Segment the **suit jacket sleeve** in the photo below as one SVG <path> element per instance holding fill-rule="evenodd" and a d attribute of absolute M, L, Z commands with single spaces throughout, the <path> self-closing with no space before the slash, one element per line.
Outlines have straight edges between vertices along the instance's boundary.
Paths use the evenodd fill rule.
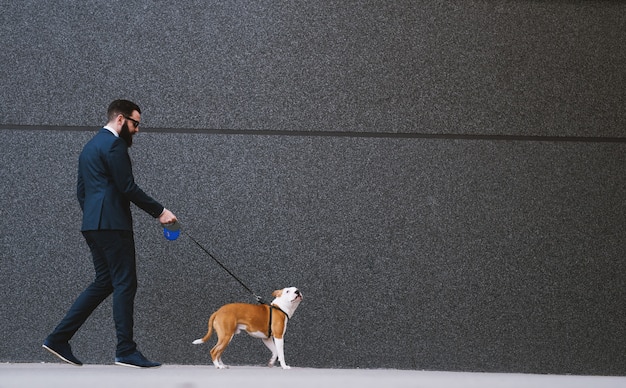
<path fill-rule="evenodd" d="M 108 158 L 107 162 L 109 166 L 115 184 L 118 190 L 126 196 L 130 201 L 149 214 L 156 218 L 160 216 L 164 209 L 162 205 L 144 192 L 135 182 L 132 170 L 132 166 L 130 158 L 128 154 L 128 148 L 124 140 L 118 138 L 113 144 L 108 154 Z"/>
<path fill-rule="evenodd" d="M 79 202 L 81 210 L 84 211 L 85 197 L 85 187 L 83 177 L 81 172 L 79 169 L 78 173 L 77 184 L 77 198 Z"/>

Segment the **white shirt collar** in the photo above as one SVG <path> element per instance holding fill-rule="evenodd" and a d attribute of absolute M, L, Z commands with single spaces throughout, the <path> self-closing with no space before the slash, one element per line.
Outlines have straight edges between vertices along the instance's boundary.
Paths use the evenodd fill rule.
<path fill-rule="evenodd" d="M 117 137 L 119 137 L 119 135 L 115 130 L 110 127 L 106 126 L 103 127 L 108 130 L 112 133 Z"/>

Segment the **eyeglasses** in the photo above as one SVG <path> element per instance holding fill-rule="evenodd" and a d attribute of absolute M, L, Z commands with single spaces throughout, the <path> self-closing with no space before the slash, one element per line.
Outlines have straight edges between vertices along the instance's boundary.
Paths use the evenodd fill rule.
<path fill-rule="evenodd" d="M 137 129 L 138 126 L 139 128 L 140 122 L 129 117 L 124 116 L 125 119 L 132 121 L 134 125 Z"/>

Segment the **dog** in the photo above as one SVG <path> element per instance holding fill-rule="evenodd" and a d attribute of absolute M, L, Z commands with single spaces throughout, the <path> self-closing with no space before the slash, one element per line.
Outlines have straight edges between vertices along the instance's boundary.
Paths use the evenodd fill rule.
<path fill-rule="evenodd" d="M 272 295 L 275 299 L 269 305 L 263 304 L 256 305 L 244 303 L 233 303 L 222 306 L 210 316 L 208 323 L 208 332 L 204 337 L 193 341 L 193 344 L 203 344 L 209 340 L 214 330 L 217 334 L 218 339 L 216 344 L 210 352 L 213 363 L 217 369 L 224 369 L 228 367 L 222 362 L 222 355 L 235 334 L 239 334 L 242 329 L 253 337 L 261 339 L 266 346 L 273 354 L 267 366 L 273 367 L 278 358 L 282 369 L 291 369 L 285 362 L 284 349 L 284 336 L 288 320 L 292 317 L 297 307 L 303 299 L 303 295 L 296 287 L 289 287 L 274 291 Z"/>

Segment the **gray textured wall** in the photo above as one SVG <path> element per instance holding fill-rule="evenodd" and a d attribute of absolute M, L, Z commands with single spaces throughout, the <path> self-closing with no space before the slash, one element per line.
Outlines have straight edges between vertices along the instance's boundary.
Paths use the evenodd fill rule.
<path fill-rule="evenodd" d="M 113 98 L 130 98 L 142 105 L 145 127 L 131 151 L 137 180 L 142 187 L 178 214 L 186 230 L 208 247 L 257 292 L 267 297 L 273 289 L 294 284 L 306 295 L 287 332 L 286 359 L 296 367 L 356 367 L 626 375 L 625 297 L 626 141 L 624 134 L 625 4 L 601 1 L 533 2 L 245 2 L 51 2 L 2 2 L 0 10 L 0 141 L 4 148 L 0 156 L 0 285 L 6 294 L 0 304 L 0 361 L 51 361 L 39 345 L 93 275 L 88 250 L 79 232 L 80 212 L 74 194 L 76 159 L 82 146 L 103 123 L 106 106 Z M 209 364 L 208 347 L 191 346 L 191 341 L 204 333 L 209 312 L 225 302 L 252 300 L 243 289 L 184 236 L 174 242 L 165 241 L 156 222 L 138 210 L 135 218 L 140 281 L 135 336 L 147 356 L 166 363 Z M 107 301 L 73 339 L 74 352 L 87 363 L 112 363 L 115 337 Z M 268 358 L 261 342 L 239 335 L 224 356 L 228 364 L 261 364 Z"/>

